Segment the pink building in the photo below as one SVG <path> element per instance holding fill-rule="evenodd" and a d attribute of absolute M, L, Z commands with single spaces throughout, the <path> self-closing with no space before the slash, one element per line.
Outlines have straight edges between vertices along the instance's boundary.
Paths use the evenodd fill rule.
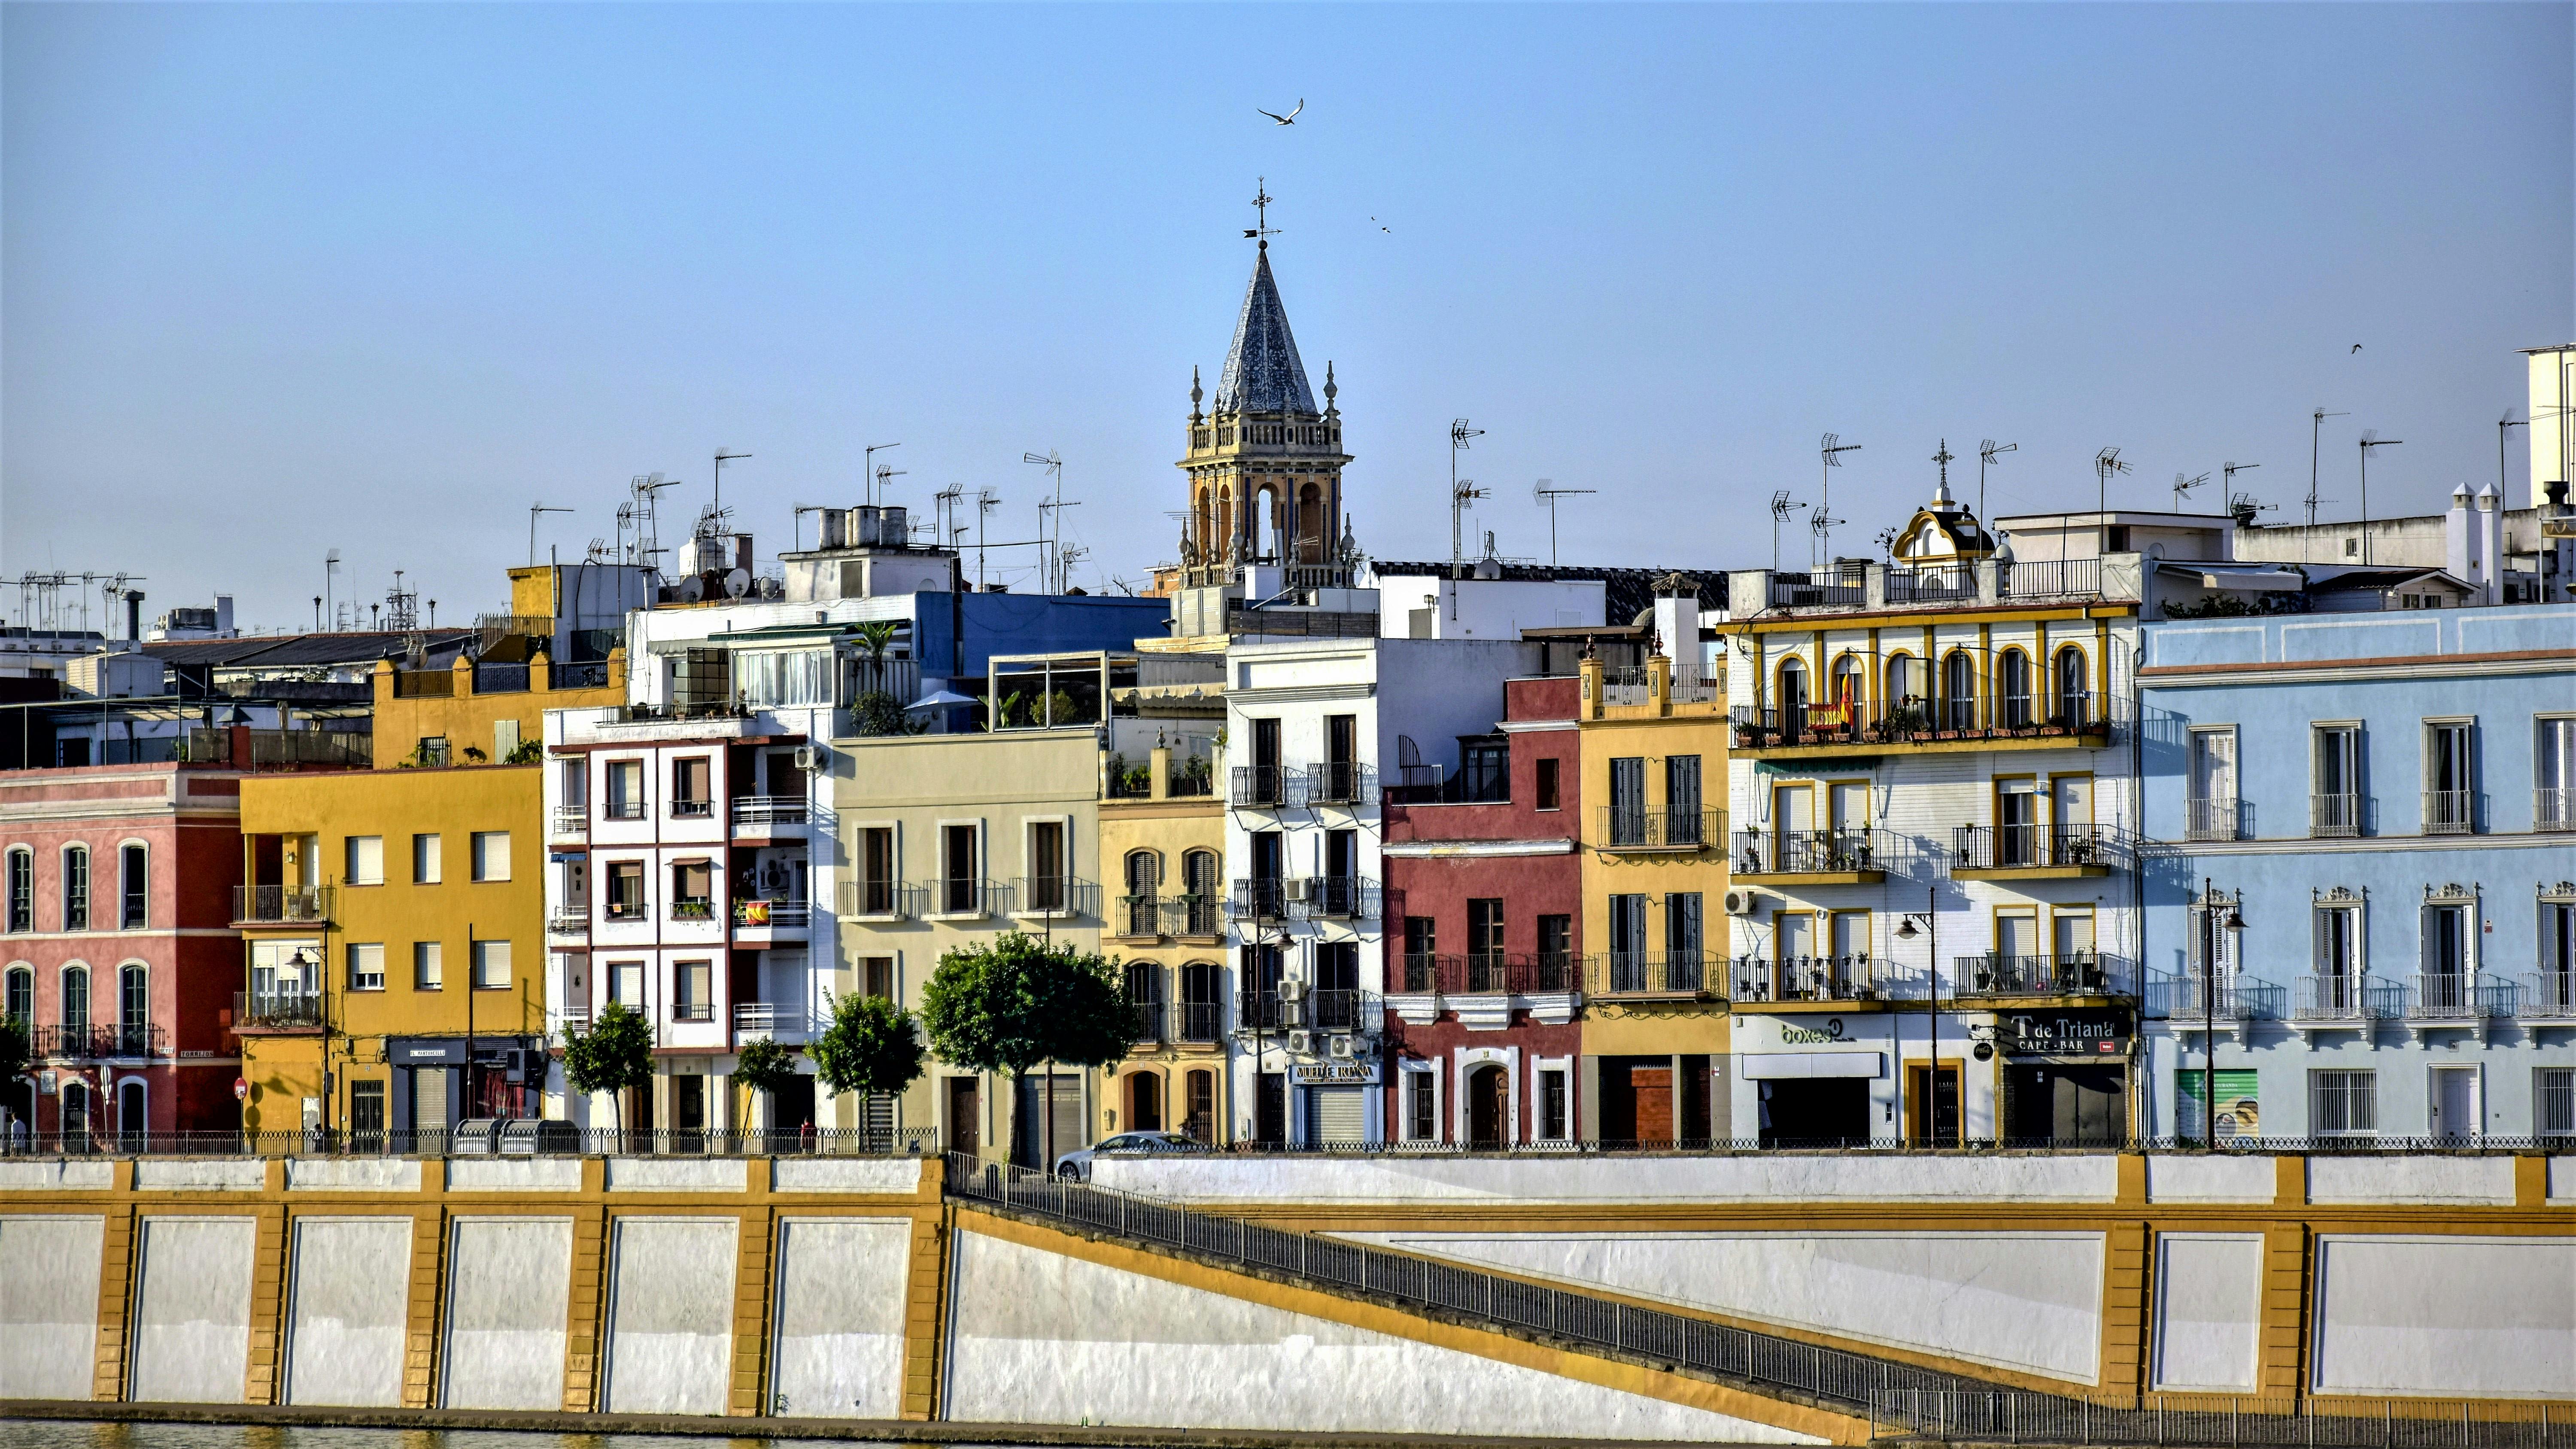
<path fill-rule="evenodd" d="M 239 1063 L 227 1016 L 241 977 L 242 946 L 230 923 L 230 895 L 240 870 L 240 773 L 229 768 L 150 763 L 0 771 L 0 1010 L 29 1034 L 35 1052 L 27 1077 L 0 1085 L 0 1111 L 39 1134 L 64 1133 L 107 1146 L 148 1133 L 237 1129 L 240 1114 L 232 1089 Z"/>

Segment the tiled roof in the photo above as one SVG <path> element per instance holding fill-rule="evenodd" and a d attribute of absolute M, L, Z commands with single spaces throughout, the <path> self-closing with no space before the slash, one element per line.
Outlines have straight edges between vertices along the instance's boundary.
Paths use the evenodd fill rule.
<path fill-rule="evenodd" d="M 238 638 L 147 642 L 143 647 L 148 656 L 174 666 L 257 667 L 289 667 L 352 663 L 401 655 L 413 634 L 400 631 L 355 631 L 351 632 L 247 636 Z M 431 656 L 451 656 L 476 637 L 473 630 L 444 629 L 421 632 Z"/>
<path fill-rule="evenodd" d="M 1317 410 L 1268 261 L 1265 244 L 1247 289 L 1234 336 L 1215 395 L 1214 411 L 1221 413 L 1238 412 L 1315 414 Z"/>

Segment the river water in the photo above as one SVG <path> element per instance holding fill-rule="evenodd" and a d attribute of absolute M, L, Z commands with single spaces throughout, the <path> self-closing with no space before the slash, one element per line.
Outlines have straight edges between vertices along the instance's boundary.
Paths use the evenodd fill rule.
<path fill-rule="evenodd" d="M 563 1434 L 456 1430 L 102 1423 L 0 1420 L 0 1449 L 720 1449 L 896 1449 L 887 1441 L 823 1440 L 745 1436 L 731 1438 L 626 1434 Z"/>

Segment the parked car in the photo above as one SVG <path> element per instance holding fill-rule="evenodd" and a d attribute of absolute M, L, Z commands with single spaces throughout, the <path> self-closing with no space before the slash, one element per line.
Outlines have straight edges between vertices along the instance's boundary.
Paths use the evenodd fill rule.
<path fill-rule="evenodd" d="M 1089 1181 L 1093 1158 L 1114 1153 L 1162 1153 L 1207 1151 L 1206 1146 L 1180 1133 L 1167 1131 L 1139 1131 L 1116 1134 L 1090 1146 L 1060 1154 L 1055 1163 L 1055 1174 L 1062 1181 Z"/>

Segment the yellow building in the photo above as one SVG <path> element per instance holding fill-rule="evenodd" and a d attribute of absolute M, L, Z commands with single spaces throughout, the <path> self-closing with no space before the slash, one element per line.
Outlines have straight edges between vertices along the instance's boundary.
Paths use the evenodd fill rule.
<path fill-rule="evenodd" d="M 556 690 L 546 654 L 523 647 L 458 656 L 452 668 L 412 670 L 384 660 L 375 673 L 375 726 L 382 769 L 255 774 L 242 781 L 243 870 L 233 915 L 245 938 L 246 978 L 233 1026 L 242 1044 L 246 1131 L 332 1130 L 369 1137 L 443 1131 L 466 1117 L 535 1117 L 545 1074 L 543 872 L 539 747 L 544 709 L 612 703 L 623 694 L 622 661 L 612 660 L 599 687 Z"/>
<path fill-rule="evenodd" d="M 1587 958 L 1581 1092 L 1583 1136 L 1600 1142 L 1672 1142 L 1727 1136 L 1729 1023 L 1725 1001 L 1727 951 L 1725 813 L 1714 803 L 1726 780 L 1726 700 L 1722 681 L 1658 652 L 1641 668 L 1607 668 L 1597 659 L 1582 662 L 1579 706 L 1583 943 Z M 1693 661 L 1700 656 L 1695 584 L 1658 586 L 1657 610 L 1668 648 Z"/>
<path fill-rule="evenodd" d="M 1147 1130 L 1181 1131 L 1205 1143 L 1231 1140 L 1226 1040 L 1223 854 L 1225 830 L 1224 806 L 1212 787 L 1214 768 L 1194 768 L 1186 740 L 1181 750 L 1157 745 L 1138 763 L 1113 753 L 1102 773 L 1098 858 L 1110 876 L 1106 947 L 1121 956 L 1139 1027 L 1129 1059 L 1106 1071 L 1096 1093 L 1099 1134 Z"/>

